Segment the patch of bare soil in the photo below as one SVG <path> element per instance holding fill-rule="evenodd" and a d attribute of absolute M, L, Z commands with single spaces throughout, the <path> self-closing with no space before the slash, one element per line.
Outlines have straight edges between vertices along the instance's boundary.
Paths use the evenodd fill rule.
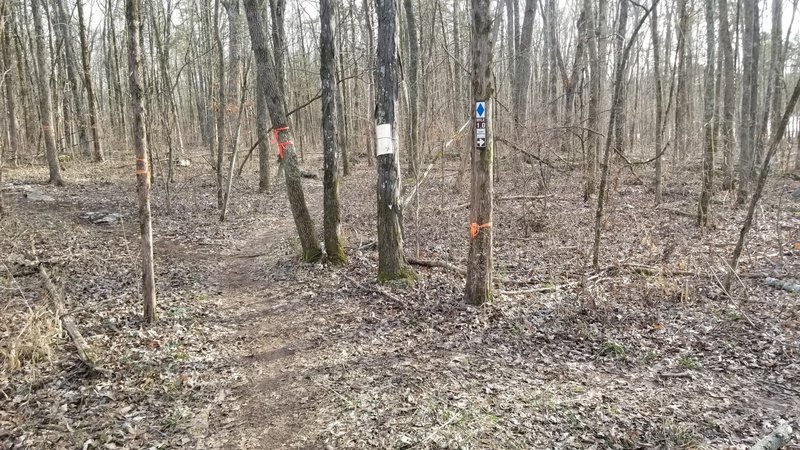
<path fill-rule="evenodd" d="M 543 183 L 539 169 L 503 161 L 496 190 L 495 240 L 496 296 L 491 306 L 471 307 L 462 303 L 463 278 L 447 269 L 417 267 L 421 279 L 413 285 L 375 284 L 374 168 L 362 166 L 342 184 L 343 228 L 349 262 L 344 268 L 297 262 L 298 246 L 282 186 L 271 196 L 255 194 L 252 175 L 236 183 L 229 222 L 217 222 L 213 179 L 199 168 L 180 174 L 171 194 L 171 215 L 157 184 L 154 209 L 161 321 L 149 328 L 139 322 L 138 262 L 133 183 L 119 173 L 92 173 L 60 190 L 36 186 L 57 199 L 47 207 L 6 193 L 12 211 L 3 221 L 0 250 L 21 263 L 3 274 L 1 295 L 9 300 L 4 311 L 3 350 L 19 335 L 24 318 L 47 317 L 37 276 L 24 273 L 31 240 L 59 277 L 79 325 L 113 376 L 87 374 L 60 333 L 52 333 L 51 354 L 25 358 L 22 367 L 0 371 L 0 442 L 11 448 L 130 447 L 267 448 L 746 448 L 784 419 L 798 426 L 800 396 L 800 296 L 766 285 L 766 276 L 788 280 L 800 275 L 800 205 L 790 195 L 800 182 L 774 177 L 746 248 L 739 279 L 729 297 L 719 287 L 744 214 L 724 191 L 714 196 L 715 228 L 702 233 L 693 223 L 698 181 L 686 171 L 669 175 L 662 206 L 652 207 L 652 194 L 626 171 L 615 175 L 604 233 L 601 271 L 589 269 L 595 202 L 582 202 L 579 173 L 557 173 Z M 405 211 L 407 253 L 464 266 L 468 242 L 466 185 L 456 185 L 452 164 L 422 187 L 419 202 L 411 201 Z M 79 218 L 87 210 L 119 211 L 124 222 L 99 226 Z M 308 203 L 319 219 L 321 184 L 307 179 Z M 11 183 L 44 178 L 41 173 L 11 172 Z M 45 335 L 48 322 L 30 320 Z"/>

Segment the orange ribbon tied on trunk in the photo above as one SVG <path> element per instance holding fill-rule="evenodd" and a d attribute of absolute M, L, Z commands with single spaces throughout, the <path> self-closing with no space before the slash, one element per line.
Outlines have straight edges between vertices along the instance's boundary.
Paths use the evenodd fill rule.
<path fill-rule="evenodd" d="M 288 125 L 283 127 L 273 128 L 274 139 L 274 143 L 278 144 L 278 155 L 280 160 L 282 160 L 284 156 L 284 152 L 285 148 L 289 145 L 293 145 L 293 141 L 291 140 L 284 141 L 280 141 L 279 132 L 282 131 L 289 131 Z"/>
<path fill-rule="evenodd" d="M 479 230 L 483 228 L 488 228 L 492 226 L 492 222 L 488 222 L 484 224 L 479 224 L 474 222 L 470 224 L 470 234 L 473 239 L 477 237 Z"/>

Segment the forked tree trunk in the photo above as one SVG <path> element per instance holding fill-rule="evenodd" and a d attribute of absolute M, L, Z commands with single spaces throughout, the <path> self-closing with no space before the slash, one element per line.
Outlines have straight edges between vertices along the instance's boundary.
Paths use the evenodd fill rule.
<path fill-rule="evenodd" d="M 84 19 L 82 0 L 76 0 L 76 5 L 78 17 L 79 34 L 81 47 L 81 56 L 83 71 L 84 86 L 86 90 L 89 113 L 89 125 L 92 133 L 93 155 L 94 161 L 99 162 L 104 161 L 104 154 L 102 144 L 102 133 L 98 121 L 98 114 L 93 83 L 91 75 L 91 65 L 87 32 Z"/>
<path fill-rule="evenodd" d="M 336 87 L 335 74 L 335 65 L 336 49 L 334 44 L 331 0 L 320 0 L 320 74 L 322 89 L 322 129 L 324 153 L 324 237 L 326 254 L 329 262 L 336 265 L 343 265 L 346 261 L 346 256 L 339 236 L 340 224 L 340 208 L 337 164 L 335 126 L 335 91 Z"/>
<path fill-rule="evenodd" d="M 378 280 L 382 282 L 397 279 L 414 279 L 416 275 L 408 264 L 403 251 L 402 218 L 402 206 L 399 196 L 401 188 L 399 153 L 397 146 L 397 132 L 395 109 L 398 91 L 397 65 L 398 55 L 396 40 L 397 34 L 397 19 L 395 0 L 376 0 L 378 16 L 377 68 L 376 104 L 375 111 L 377 151 L 377 221 L 379 261 L 378 266 Z"/>
<path fill-rule="evenodd" d="M 470 241 L 465 294 L 465 301 L 470 304 L 478 305 L 491 301 L 493 295 L 492 286 L 493 256 L 493 133 L 492 108 L 494 89 L 492 72 L 494 37 L 492 33 L 492 14 L 490 10 L 490 0 L 471 0 L 472 30 L 471 49 L 472 57 L 472 100 L 476 107 L 473 112 L 473 141 L 471 145 L 470 232 Z M 478 132 L 482 128 L 486 132 Z"/>
<path fill-rule="evenodd" d="M 284 101 L 284 95 L 277 82 L 276 71 L 267 42 L 267 34 L 260 15 L 257 0 L 245 0 L 244 5 L 248 22 L 252 48 L 258 64 L 263 64 L 265 70 L 259 71 L 258 75 L 264 77 L 265 99 L 273 127 L 276 131 L 275 135 L 278 146 L 282 149 L 283 162 L 287 193 L 303 252 L 302 260 L 311 262 L 320 260 L 322 253 L 313 222 L 306 205 L 297 159 L 292 139 L 293 133 L 289 130 Z"/>
<path fill-rule="evenodd" d="M 710 221 L 710 203 L 713 191 L 714 150 L 715 144 L 714 114 L 715 96 L 715 54 L 715 40 L 713 0 L 705 0 L 706 42 L 706 59 L 704 79 L 704 105 L 703 109 L 704 147 L 702 177 L 702 189 L 698 209 L 697 224 L 702 227 L 708 226 Z"/>
<path fill-rule="evenodd" d="M 49 169 L 49 183 L 58 186 L 63 185 L 58 158 L 58 151 L 56 147 L 53 124 L 52 100 L 49 82 L 50 78 L 50 68 L 46 52 L 47 38 L 44 32 L 42 21 L 43 14 L 40 9 L 40 0 L 32 0 L 31 4 L 36 44 L 36 56 L 39 69 L 37 73 L 37 81 L 39 93 L 38 97 L 39 103 L 41 129 L 45 145 L 46 157 Z"/>
<path fill-rule="evenodd" d="M 141 0 L 126 0 L 126 19 L 128 35 L 128 67 L 131 102 L 132 128 L 133 142 L 136 158 L 136 169 L 137 189 L 139 204 L 139 213 L 142 262 L 141 266 L 143 281 L 143 300 L 144 320 L 149 323 L 156 320 L 156 297 L 153 262 L 153 246 L 150 201 L 150 183 L 147 144 L 145 132 L 143 90 L 141 79 L 141 51 L 139 42 L 140 36 Z"/>

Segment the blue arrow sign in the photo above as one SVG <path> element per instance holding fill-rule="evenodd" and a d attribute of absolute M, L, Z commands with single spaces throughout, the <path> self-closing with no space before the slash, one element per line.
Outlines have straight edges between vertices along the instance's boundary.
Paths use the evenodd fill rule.
<path fill-rule="evenodd" d="M 485 118 L 486 111 L 485 102 L 480 101 L 482 102 L 476 102 L 475 115 L 476 118 Z"/>

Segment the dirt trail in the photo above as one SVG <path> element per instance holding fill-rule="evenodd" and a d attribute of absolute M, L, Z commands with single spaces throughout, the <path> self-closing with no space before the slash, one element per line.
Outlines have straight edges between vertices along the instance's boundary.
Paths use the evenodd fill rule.
<path fill-rule="evenodd" d="M 276 226 L 264 227 L 237 240 L 219 258 L 219 264 L 209 281 L 218 293 L 215 301 L 230 330 L 228 341 L 218 343 L 232 349 L 230 364 L 236 380 L 232 386 L 220 386 L 218 398 L 224 397 L 218 408 L 212 408 L 208 413 L 208 429 L 198 437 L 198 448 L 286 448 L 290 443 L 297 442 L 307 420 L 314 389 L 294 367 L 297 355 L 309 344 L 302 328 L 295 325 L 302 320 L 303 311 L 296 298 L 287 297 L 282 291 L 291 276 L 281 265 L 292 237 L 293 225 L 289 216 Z"/>

